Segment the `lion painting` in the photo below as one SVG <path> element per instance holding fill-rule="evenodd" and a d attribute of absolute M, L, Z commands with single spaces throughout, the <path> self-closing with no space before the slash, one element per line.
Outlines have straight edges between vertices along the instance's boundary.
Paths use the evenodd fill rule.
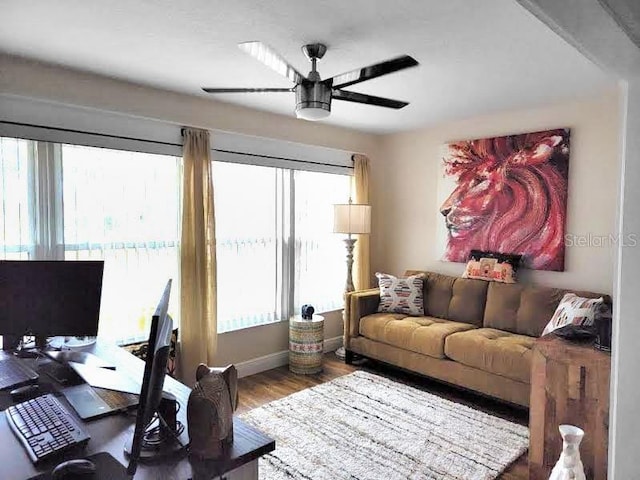
<path fill-rule="evenodd" d="M 564 236 L 567 196 L 569 149 L 569 129 L 558 129 L 547 131 L 459 142 L 448 144 L 443 162 L 445 178 L 454 180 L 453 190 L 439 207 L 448 233 L 444 261 L 466 262 L 471 249 L 523 255 L 524 267 L 542 270 L 564 271 Z"/>

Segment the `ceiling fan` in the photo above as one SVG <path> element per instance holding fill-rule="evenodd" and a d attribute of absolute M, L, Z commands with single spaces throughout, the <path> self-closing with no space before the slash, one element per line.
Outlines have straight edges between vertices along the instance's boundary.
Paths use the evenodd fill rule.
<path fill-rule="evenodd" d="M 341 74 L 328 79 L 322 80 L 316 68 L 317 61 L 321 59 L 326 52 L 327 48 L 324 44 L 319 43 L 303 45 L 302 51 L 311 62 L 312 68 L 307 77 L 303 76 L 280 55 L 269 46 L 259 41 L 241 42 L 238 47 L 296 84 L 290 88 L 202 88 L 207 93 L 239 93 L 296 92 L 296 117 L 308 120 L 319 120 L 329 116 L 333 99 L 397 109 L 405 107 L 409 103 L 406 102 L 343 90 L 343 88 L 384 75 L 418 65 L 417 61 L 410 56 L 404 55 L 376 64 Z"/>

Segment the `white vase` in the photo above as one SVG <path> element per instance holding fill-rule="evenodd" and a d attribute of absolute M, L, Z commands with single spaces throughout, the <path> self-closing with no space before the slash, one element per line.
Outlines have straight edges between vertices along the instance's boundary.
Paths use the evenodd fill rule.
<path fill-rule="evenodd" d="M 583 465 L 580 456 L 579 446 L 584 435 L 584 431 L 578 427 L 571 425 L 560 425 L 559 430 L 563 440 L 563 449 L 559 459 L 552 471 L 549 480 L 586 480 Z"/>

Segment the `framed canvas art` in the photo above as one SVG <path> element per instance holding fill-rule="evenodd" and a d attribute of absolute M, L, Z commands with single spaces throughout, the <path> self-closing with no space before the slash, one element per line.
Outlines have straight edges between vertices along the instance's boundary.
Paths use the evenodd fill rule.
<path fill-rule="evenodd" d="M 570 142 L 570 129 L 555 129 L 545 131 L 481 139 L 452 142 L 444 146 L 441 163 L 442 173 L 438 186 L 440 217 L 438 230 L 444 253 L 443 261 L 466 262 L 471 250 L 476 250 L 523 255 L 523 267 L 540 270 L 564 271 L 565 243 L 564 245 Z"/>

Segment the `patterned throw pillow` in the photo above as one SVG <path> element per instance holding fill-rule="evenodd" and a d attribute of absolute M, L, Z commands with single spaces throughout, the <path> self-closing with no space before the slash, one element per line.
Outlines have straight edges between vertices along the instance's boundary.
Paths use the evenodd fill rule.
<path fill-rule="evenodd" d="M 507 283 L 516 283 L 516 274 L 522 256 L 513 254 L 505 254 L 493 252 L 487 252 L 476 250 L 471 250 L 465 271 L 462 276 L 464 278 L 477 279 Z"/>
<path fill-rule="evenodd" d="M 376 273 L 379 282 L 380 294 L 380 302 L 378 308 L 378 312 L 399 313 L 414 316 L 424 316 L 424 311 L 423 286 L 424 278 L 423 274 L 410 276 L 406 278 L 398 278 L 392 275 L 381 273 Z"/>
<path fill-rule="evenodd" d="M 554 313 L 554 314 L 542 333 L 543 336 L 557 329 L 570 325 L 583 327 L 593 325 L 596 312 L 604 301 L 603 297 L 595 298 L 590 298 L 580 297 L 573 293 L 566 293 Z"/>

